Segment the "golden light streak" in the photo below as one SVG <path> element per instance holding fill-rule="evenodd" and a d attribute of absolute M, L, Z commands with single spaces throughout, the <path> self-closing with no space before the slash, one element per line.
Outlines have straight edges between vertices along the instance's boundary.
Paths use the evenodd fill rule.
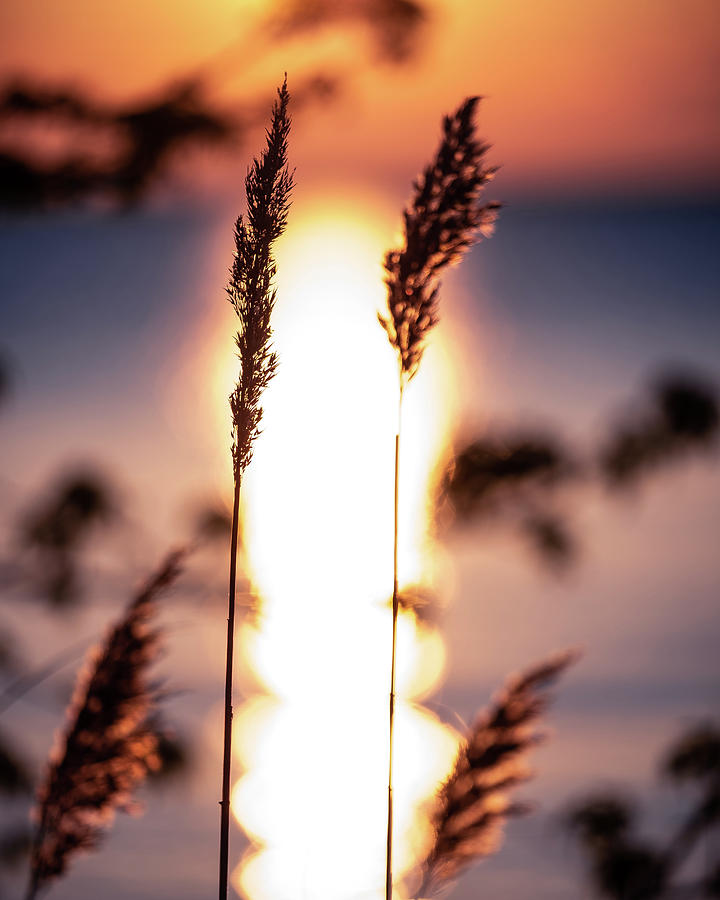
<path fill-rule="evenodd" d="M 235 723 L 237 757 L 245 773 L 233 792 L 233 811 L 245 830 L 262 847 L 242 862 L 234 876 L 236 886 L 253 900 L 337 900 L 381 897 L 384 875 L 390 627 L 388 600 L 392 584 L 393 451 L 397 412 L 397 364 L 374 315 L 385 299 L 380 262 L 389 237 L 375 224 L 383 217 L 367 205 L 354 202 L 300 210 L 278 252 L 278 300 L 274 322 L 281 369 L 265 395 L 263 429 L 244 487 L 246 547 L 252 578 L 263 603 L 258 623 L 242 632 L 243 656 L 269 695 L 255 698 L 240 710 Z M 445 776 L 456 749 L 456 734 L 411 702 L 431 690 L 442 673 L 445 652 L 438 634 L 403 615 L 399 621 L 395 869 L 399 876 L 427 841 L 427 826 L 417 808 Z M 432 582 L 432 560 L 425 551 L 427 478 L 447 435 L 450 414 L 441 366 L 443 354 L 434 348 L 407 395 L 401 452 L 400 583 Z"/>

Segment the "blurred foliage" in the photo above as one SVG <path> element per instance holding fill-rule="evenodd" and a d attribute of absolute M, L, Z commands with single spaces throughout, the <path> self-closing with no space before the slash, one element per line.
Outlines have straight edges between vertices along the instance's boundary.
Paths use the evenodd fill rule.
<path fill-rule="evenodd" d="M 125 207 L 137 203 L 166 170 L 173 155 L 191 145 L 211 145 L 228 141 L 236 130 L 230 119 L 212 110 L 204 98 L 202 85 L 194 80 L 170 86 L 158 96 L 136 104 L 117 106 L 95 104 L 78 90 L 46 88 L 23 80 L 8 85 L 0 99 L 0 122 L 26 123 L 38 121 L 69 129 L 78 124 L 91 131 L 85 146 L 58 162 L 40 162 L 28 154 L 19 154 L 7 149 L 0 153 L 0 208 L 16 211 L 57 207 L 88 199 L 107 199 Z M 90 150 L 99 138 L 109 139 L 114 151 L 108 159 L 94 158 Z"/>
<path fill-rule="evenodd" d="M 153 785 L 175 780 L 186 775 L 191 764 L 192 755 L 190 743 L 187 739 L 178 735 L 171 727 L 164 723 L 154 722 L 154 729 L 157 742 L 156 752 L 159 762 L 158 768 L 148 773 L 149 783 Z"/>
<path fill-rule="evenodd" d="M 508 435 L 487 435 L 473 441 L 458 451 L 445 470 L 438 500 L 438 521 L 443 532 L 451 522 L 466 523 L 477 521 L 512 527 L 524 534 L 546 563 L 561 566 L 569 562 L 575 552 L 575 542 L 560 510 L 555 507 L 558 490 L 579 477 L 579 468 L 569 452 L 552 433 L 518 433 Z"/>
<path fill-rule="evenodd" d="M 706 778 L 717 778 L 720 774 L 720 731 L 711 723 L 704 723 L 689 731 L 672 747 L 662 766 L 664 772 L 667 776 L 677 780 L 700 780 Z"/>
<path fill-rule="evenodd" d="M 589 847 L 595 849 L 620 839 L 628 830 L 634 818 L 634 810 L 628 798 L 610 795 L 591 798 L 572 810 L 568 817 L 568 824 Z"/>
<path fill-rule="evenodd" d="M 226 543 L 230 541 L 231 523 L 231 515 L 225 507 L 218 503 L 208 503 L 197 510 L 194 516 L 194 532 L 199 541 L 211 543 L 221 541 Z M 243 543 L 240 538 L 239 543 Z"/>
<path fill-rule="evenodd" d="M 570 527 L 560 514 L 548 512 L 537 512 L 527 516 L 522 524 L 534 550 L 539 557 L 549 568 L 562 569 L 574 560 L 578 551 L 576 538 L 571 532 Z"/>
<path fill-rule="evenodd" d="M 25 539 L 28 545 L 42 548 L 63 549 L 76 546 L 94 524 L 110 519 L 113 512 L 109 489 L 96 475 L 88 472 L 74 475 L 57 485 L 49 498 L 28 515 L 24 526 Z"/>
<path fill-rule="evenodd" d="M 32 783 L 31 776 L 25 764 L 18 754 L 9 744 L 6 737 L 0 733 L 0 793 L 11 795 L 26 793 L 30 791 Z"/>
<path fill-rule="evenodd" d="M 615 900 L 659 900 L 666 897 L 704 898 L 720 896 L 720 860 L 713 862 L 706 874 L 689 885 L 681 879 L 682 868 L 702 838 L 717 830 L 720 823 L 720 727 L 714 723 L 703 723 L 682 735 L 666 756 L 662 769 L 663 776 L 690 783 L 694 789 L 694 802 L 676 830 L 663 842 L 652 843 L 637 836 L 637 811 L 631 800 L 615 794 L 598 794 L 578 803 L 567 813 L 566 824 L 577 837 L 589 864 L 590 878 L 598 895 Z"/>
<path fill-rule="evenodd" d="M 415 0 L 289 0 L 271 12 L 269 24 L 273 34 L 278 37 L 306 33 L 329 24 L 368 24 L 371 28 L 377 54 L 382 59 L 395 63 L 405 63 L 412 59 L 418 51 L 422 33 L 430 18 L 428 3 Z"/>
<path fill-rule="evenodd" d="M 29 854 L 31 846 L 31 834 L 29 829 L 25 826 L 20 826 L 7 831 L 0 836 L 0 866 L 8 868 L 16 868 L 25 863 Z"/>
<path fill-rule="evenodd" d="M 491 436 L 475 440 L 458 452 L 444 480 L 443 491 L 458 516 L 465 519 L 475 516 L 492 515 L 509 503 L 531 503 L 538 492 L 547 492 L 568 479 L 575 471 L 566 450 L 550 435 L 515 435 L 507 437 Z"/>
<path fill-rule="evenodd" d="M 615 427 L 606 446 L 601 451 L 599 461 L 601 470 L 610 485 L 617 488 L 633 486 L 643 476 L 658 467 L 674 462 L 689 452 L 707 447 L 716 441 L 720 419 L 717 396 L 714 386 L 700 376 L 680 372 L 662 375 L 656 380 L 648 394 L 626 418 Z"/>
<path fill-rule="evenodd" d="M 30 552 L 33 558 L 33 580 L 44 597 L 56 608 L 69 607 L 79 599 L 80 587 L 78 555 L 93 532 L 100 526 L 110 524 L 118 513 L 113 490 L 105 476 L 88 469 L 75 472 L 62 478 L 25 515 L 19 527 L 20 544 L 23 550 Z"/>
<path fill-rule="evenodd" d="M 42 211 L 98 201 L 120 208 L 131 207 L 145 200 L 153 188 L 167 175 L 173 161 L 192 148 L 231 147 L 242 141 L 248 131 L 263 122 L 267 99 L 230 110 L 220 110 L 211 98 L 215 78 L 212 61 L 142 99 L 120 103 L 102 102 L 91 98 L 83 88 L 42 84 L 28 77 L 10 79 L 0 90 L 0 208 L 10 212 Z M 354 27 L 361 23 L 369 28 L 378 58 L 396 64 L 407 64 L 416 54 L 428 15 L 427 3 L 416 0 L 301 0 L 271 8 L 252 33 L 242 34 L 246 46 L 235 55 L 241 59 L 300 37 L 307 40 L 327 26 Z M 293 80 L 293 113 L 312 100 L 326 101 L 334 95 L 343 79 L 322 65 L 317 70 Z M 38 125 L 64 135 L 69 149 L 61 158 L 49 159 L 34 137 Z"/>
<path fill-rule="evenodd" d="M 432 625 L 436 624 L 438 615 L 438 599 L 435 593 L 423 585 L 409 585 L 398 590 L 397 599 L 400 609 L 413 615 L 416 621 L 420 624 Z M 388 607 L 392 606 L 392 597 L 388 601 Z"/>
<path fill-rule="evenodd" d="M 720 421 L 717 392 L 708 378 L 692 373 L 675 371 L 662 374 L 652 382 L 650 390 L 625 417 L 609 427 L 607 439 L 585 458 L 564 446 L 553 432 L 539 433 L 487 434 L 461 447 L 445 466 L 436 501 L 438 532 L 447 534 L 452 524 L 465 525 L 475 522 L 512 528 L 525 536 L 544 563 L 557 569 L 571 563 L 577 556 L 580 544 L 571 526 L 566 507 L 580 489 L 596 483 L 616 491 L 633 489 L 650 474 L 690 458 L 692 454 L 713 449 L 717 444 Z"/>

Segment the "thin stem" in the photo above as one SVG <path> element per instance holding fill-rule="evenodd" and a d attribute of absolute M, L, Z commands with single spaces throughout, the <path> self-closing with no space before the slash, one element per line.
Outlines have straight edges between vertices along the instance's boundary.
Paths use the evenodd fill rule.
<path fill-rule="evenodd" d="M 239 503 L 241 479 L 240 467 L 236 466 L 234 476 L 234 494 L 231 535 L 228 605 L 225 699 L 223 766 L 220 837 L 219 888 L 219 900 L 226 900 L 228 892 L 230 797 L 232 734 L 232 721 L 233 715 L 232 702 L 233 659 L 236 584 L 237 556 L 239 521 Z"/>
<path fill-rule="evenodd" d="M 16 702 L 36 687 L 82 655 L 93 640 L 93 638 L 86 638 L 62 651 L 47 662 L 43 666 L 19 676 L 0 692 L 0 716 Z"/>
<path fill-rule="evenodd" d="M 386 855 L 386 900 L 392 900 L 392 888 L 393 884 L 392 867 L 393 823 L 393 767 L 394 723 L 397 623 L 399 602 L 398 597 L 398 562 L 399 502 L 399 451 L 403 389 L 402 372 L 401 374 L 398 407 L 398 422 L 395 440 L 394 489 L 394 527 L 393 562 L 392 628 L 391 675 L 389 703 L 389 753 L 388 776 L 388 801 Z"/>
<path fill-rule="evenodd" d="M 31 867 L 30 879 L 25 897 L 25 900 L 35 900 L 39 885 L 39 872 L 35 867 Z M 45 830 L 42 824 L 38 830 L 37 841 L 40 842 L 44 840 Z"/>

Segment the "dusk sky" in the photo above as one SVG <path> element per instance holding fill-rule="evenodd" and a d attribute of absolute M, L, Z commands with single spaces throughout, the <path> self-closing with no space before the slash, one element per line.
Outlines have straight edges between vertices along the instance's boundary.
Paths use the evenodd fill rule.
<path fill-rule="evenodd" d="M 504 203 L 495 231 L 442 280 L 440 326 L 432 333 L 422 370 L 406 392 L 404 580 L 428 584 L 441 598 L 438 627 L 402 638 L 414 663 L 405 696 L 433 714 L 426 755 L 440 754 L 441 722 L 460 730 L 513 672 L 568 646 L 584 654 L 556 688 L 546 741 L 531 758 L 536 775 L 518 794 L 536 804 L 534 815 L 509 823 L 503 848 L 463 877 L 449 895 L 454 900 L 564 900 L 592 896 L 576 844 L 559 823 L 569 801 L 611 784 L 633 790 L 645 805 L 645 833 L 663 836 L 684 813 L 685 794 L 657 785 L 657 761 L 682 728 L 717 714 L 720 481 L 716 445 L 659 467 L 627 492 L 612 491 L 592 472 L 561 495 L 558 508 L 579 548 L 565 569 L 545 566 L 520 530 L 492 519 L 431 538 L 433 490 L 452 449 L 484 434 L 551 431 L 587 461 L 617 422 L 631 420 L 658 373 L 683 370 L 718 388 L 720 187 L 720 8 L 714 0 L 427 2 L 416 22 L 399 33 L 367 2 L 315 3 L 305 19 L 290 16 L 304 7 L 269 0 L 100 5 L 79 0 L 8 2 L 0 8 L 0 91 L 22 79 L 45 88 L 78 90 L 98 106 L 123 108 L 156 96 L 174 82 L 195 77 L 210 108 L 242 124 L 230 145 L 181 147 L 130 209 L 105 197 L 43 210 L 0 209 L 0 354 L 9 369 L 9 393 L 2 407 L 2 560 L 12 559 L 18 521 L 62 472 L 88 465 L 108 474 L 123 513 L 86 548 L 86 601 L 63 617 L 30 593 L 9 589 L 0 616 L 29 667 L 102 630 L 166 548 L 188 538 L 193 511 L 207 501 L 228 508 L 233 497 L 227 396 L 234 381 L 233 316 L 225 297 L 234 219 L 243 209 L 243 179 L 284 71 L 296 103 L 289 148 L 297 184 L 287 232 L 279 242 L 275 342 L 281 369 L 267 392 L 265 424 L 245 486 L 245 566 L 265 607 L 259 636 L 243 631 L 237 700 L 260 688 L 279 697 L 270 745 L 240 732 L 260 727 L 256 706 L 239 713 L 237 779 L 266 750 L 295 757 L 274 786 L 260 770 L 233 802 L 257 802 L 286 824 L 274 838 L 291 856 L 269 856 L 268 867 L 292 869 L 307 847 L 305 882 L 263 882 L 263 865 L 232 882 L 246 900 L 375 900 L 373 880 L 329 890 L 313 867 L 324 824 L 307 810 L 325 790 L 350 819 L 363 798 L 336 760 L 376 752 L 352 733 L 354 704 L 384 678 L 385 638 L 372 643 L 390 588 L 394 358 L 374 315 L 384 302 L 382 254 L 400 240 L 401 215 L 415 176 L 437 148 L 442 117 L 469 95 L 482 95 L 477 127 L 499 172 L 484 197 Z M 101 850 L 78 861 L 48 895 L 59 900 L 208 897 L 215 890 L 226 561 L 223 545 L 191 562 L 176 604 L 163 608 L 168 717 L 193 744 L 189 778 L 143 794 L 143 818 L 119 817 Z M 39 125 L 0 115 L 0 148 L 46 166 L 78 153 L 102 162 L 118 152 L 101 128 L 51 119 Z M 62 700 L 77 660 L 1 716 L 2 733 L 26 749 L 38 774 L 62 719 Z M 365 845 L 344 820 L 330 820 L 344 841 L 337 860 Z M 23 821 L 29 802 L 4 800 L 0 823 Z M 0 896 L 20 897 L 23 872 L 0 881 Z M 307 700 L 327 679 L 332 715 Z M 234 826 L 232 866 L 237 867 L 248 840 Z M 319 749 L 306 772 L 293 768 L 312 745 L 314 728 Z M 255 810 L 244 824 L 257 837 L 266 824 Z M 299 710 L 310 710 L 306 735 L 293 732 Z M 278 805 L 285 777 L 301 787 Z M 332 643 L 330 679 L 317 661 Z M 328 781 L 312 782 L 315 762 Z M 310 88 L 320 75 L 333 89 Z"/>

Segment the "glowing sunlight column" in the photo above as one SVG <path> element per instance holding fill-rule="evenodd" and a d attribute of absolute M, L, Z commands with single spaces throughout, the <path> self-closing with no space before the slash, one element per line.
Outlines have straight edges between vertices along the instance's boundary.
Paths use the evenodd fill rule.
<path fill-rule="evenodd" d="M 387 775 L 387 695 L 389 679 L 392 555 L 393 441 L 397 409 L 396 362 L 374 314 L 385 296 L 380 265 L 385 241 L 368 213 L 361 219 L 328 207 L 314 214 L 300 213 L 278 251 L 278 298 L 274 336 L 282 367 L 266 394 L 263 431 L 247 481 L 245 520 L 250 571 L 261 600 L 261 613 L 243 632 L 243 654 L 267 693 L 246 702 L 236 715 L 235 740 L 244 774 L 233 791 L 233 810 L 243 828 L 260 848 L 241 862 L 234 883 L 253 900 L 356 900 L 383 897 Z M 443 668 L 443 646 L 438 634 L 406 615 L 399 620 L 399 697 L 396 740 L 396 872 L 399 877 L 422 849 L 428 826 L 417 810 L 447 773 L 455 752 L 456 736 L 430 713 L 410 704 L 434 686 Z M 417 583 L 427 576 L 429 560 L 423 547 L 427 521 L 426 500 L 428 475 L 444 441 L 449 424 L 436 351 L 408 392 L 404 420 L 401 496 L 400 584 Z"/>

